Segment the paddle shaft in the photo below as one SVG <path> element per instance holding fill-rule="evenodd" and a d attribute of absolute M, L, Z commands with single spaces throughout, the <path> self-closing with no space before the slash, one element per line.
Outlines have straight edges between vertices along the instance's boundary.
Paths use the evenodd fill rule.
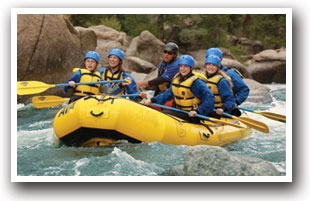
<path fill-rule="evenodd" d="M 237 107 L 238 109 L 250 112 L 255 113 L 255 111 L 247 108 Z"/>
<path fill-rule="evenodd" d="M 27 95 L 39 93 L 43 92 L 50 88 L 70 86 L 69 83 L 53 84 L 47 84 L 42 82 L 36 81 L 20 81 L 22 82 L 17 82 L 17 94 L 20 95 Z M 126 80 L 110 80 L 106 81 L 90 82 L 87 82 L 75 83 L 75 85 L 86 85 L 103 84 L 110 83 L 123 82 Z"/>
<path fill-rule="evenodd" d="M 240 121 L 248 126 L 257 130 L 265 133 L 269 133 L 269 129 L 267 125 L 262 122 L 257 121 L 249 118 L 244 117 L 240 117 L 234 116 L 228 113 L 224 112 L 223 111 L 222 115 L 229 118 L 235 119 L 239 121 Z M 216 111 L 215 109 L 214 111 Z"/>
<path fill-rule="evenodd" d="M 34 96 L 32 100 L 33 105 L 37 108 L 46 108 L 59 105 L 69 100 L 69 98 L 64 98 L 56 96 L 38 96 L 40 97 Z M 124 94 L 119 97 L 136 97 L 140 95 L 141 94 Z"/>
<path fill-rule="evenodd" d="M 40 85 L 36 86 L 27 86 L 27 85 L 23 87 L 23 86 L 18 87 L 21 89 L 26 88 L 47 88 L 58 87 L 62 87 L 69 86 L 69 83 L 50 84 L 46 84 L 42 82 L 42 83 L 41 87 Z M 90 82 L 85 82 L 75 83 L 75 85 L 86 85 L 101 84 L 112 83 L 123 82 L 126 80 L 110 80 L 106 81 Z"/>
<path fill-rule="evenodd" d="M 87 82 L 75 83 L 75 85 L 86 85 L 99 84 L 114 83 L 119 82 L 123 82 L 126 80 L 108 80 L 106 81 L 91 82 Z M 59 84 L 55 84 L 55 87 L 62 87 L 69 86 L 69 83 L 63 83 Z"/>
<path fill-rule="evenodd" d="M 194 116 L 205 120 L 211 121 L 216 123 L 225 124 L 236 127 L 241 128 L 245 128 L 243 127 L 242 126 L 227 122 L 214 118 L 213 118 L 206 116 L 198 114 L 197 114 Z M 150 104 L 153 106 L 155 106 L 166 109 L 178 112 L 183 112 L 181 113 L 189 114 L 189 112 L 187 111 L 181 110 L 176 108 L 170 107 L 167 106 L 154 103 Z"/>
<path fill-rule="evenodd" d="M 189 114 L 189 112 L 175 108 L 159 104 L 153 103 L 150 105 L 159 107 L 161 108 L 170 110 L 178 112 L 183 112 L 181 113 Z M 209 120 L 211 119 L 209 117 L 197 114 L 196 113 L 195 117 L 198 117 L 202 119 Z"/>
<path fill-rule="evenodd" d="M 238 109 L 250 112 L 257 114 L 259 114 L 270 119 L 271 119 L 282 122 L 282 123 L 286 123 L 286 116 L 284 115 L 274 113 L 270 112 L 257 111 L 246 108 L 238 107 Z"/>

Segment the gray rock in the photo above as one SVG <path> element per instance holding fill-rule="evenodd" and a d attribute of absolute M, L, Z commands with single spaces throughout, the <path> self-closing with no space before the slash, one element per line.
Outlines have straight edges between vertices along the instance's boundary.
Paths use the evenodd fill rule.
<path fill-rule="evenodd" d="M 120 42 L 110 40 L 98 39 L 97 41 L 97 45 L 96 50 L 100 55 L 100 65 L 103 66 L 107 66 L 108 64 L 108 53 L 109 53 L 111 49 L 117 48 L 125 51 L 125 47 L 120 44 L 122 43 L 118 43 Z M 125 58 L 126 60 L 126 57 Z"/>
<path fill-rule="evenodd" d="M 261 83 L 270 83 L 274 82 L 279 83 L 286 83 L 286 62 L 280 61 L 264 61 L 262 62 L 256 62 L 249 65 L 249 71 L 252 77 L 252 78 Z"/>
<path fill-rule="evenodd" d="M 172 168 L 162 173 L 162 175 L 166 175 L 177 176 L 175 175 L 186 176 L 279 176 L 280 172 L 270 163 L 261 159 L 244 156 L 234 156 L 229 153 L 226 149 L 220 147 L 201 145 L 199 146 L 195 146 L 189 149 L 185 156 L 184 165 L 180 165 Z"/>
<path fill-rule="evenodd" d="M 20 81 L 33 80 L 42 81 L 49 84 L 62 83 L 66 81 L 72 74 L 72 69 L 75 67 L 83 67 L 83 57 L 86 51 L 96 49 L 96 36 L 90 31 L 81 29 L 77 30 L 61 15 L 35 14 L 22 14 L 17 16 L 17 80 Z M 48 90 L 48 94 L 52 94 L 63 95 L 62 89 L 58 88 L 54 90 Z M 18 99 L 21 101 L 26 97 Z"/>
<path fill-rule="evenodd" d="M 277 50 L 269 49 L 260 52 L 253 57 L 253 60 L 256 61 L 260 62 L 263 61 L 286 61 L 286 51 L 283 49 Z"/>
<path fill-rule="evenodd" d="M 81 49 L 80 40 L 76 31 L 73 33 L 69 31 L 73 29 L 72 27 L 68 28 L 64 18 L 60 15 L 18 15 L 17 25 L 18 27 L 17 59 L 18 65 L 18 80 L 41 80 L 50 83 L 66 80 L 71 74 L 71 69 L 76 66 L 80 66 L 83 61 L 83 53 Z M 95 49 L 95 46 L 91 48 Z"/>
<path fill-rule="evenodd" d="M 158 68 L 151 63 L 147 61 L 141 59 L 137 57 L 129 56 L 130 57 L 126 57 L 124 63 L 124 67 L 125 65 L 127 69 L 131 71 L 135 71 L 139 73 L 150 73 L 152 71 L 157 69 Z"/>
<path fill-rule="evenodd" d="M 131 74 L 136 82 L 143 81 L 144 81 L 147 75 L 148 74 L 143 73 L 131 72 Z"/>
<path fill-rule="evenodd" d="M 262 84 L 254 80 L 250 79 L 244 79 L 244 81 L 250 89 L 250 92 L 248 97 L 246 101 L 249 102 L 268 102 L 272 100 L 272 98 L 271 96 L 268 88 Z"/>
<path fill-rule="evenodd" d="M 279 83 L 286 83 L 286 53 L 285 49 L 281 49 L 277 50 L 265 50 L 253 56 L 251 62 L 248 67 L 250 73 L 253 79 L 254 79 L 259 82 L 264 83 L 270 83 L 274 82 Z"/>
<path fill-rule="evenodd" d="M 142 32 L 141 33 L 141 34 L 133 39 L 130 44 L 126 52 L 126 55 L 129 56 L 139 57 L 139 58 L 147 61 L 155 65 L 156 66 L 161 62 L 162 58 L 164 43 L 158 39 L 150 32 L 146 30 Z"/>
<path fill-rule="evenodd" d="M 95 32 L 89 29 L 81 27 L 74 27 L 74 28 L 77 32 L 77 36 L 80 40 L 80 43 L 81 51 L 85 53 L 90 50 L 94 50 L 94 46 L 95 48 L 97 45 L 97 38 Z M 69 24 L 68 26 L 70 26 Z"/>
<path fill-rule="evenodd" d="M 184 173 L 184 166 L 182 165 L 177 165 L 179 166 L 174 166 L 174 167 L 169 169 L 165 171 L 160 175 L 164 176 L 185 176 Z"/>
<path fill-rule="evenodd" d="M 231 59 L 225 58 L 224 57 L 221 63 L 222 65 L 237 69 L 245 78 L 251 78 L 251 74 L 249 73 L 248 68 L 239 62 L 239 61 Z"/>
<path fill-rule="evenodd" d="M 108 41 L 115 41 L 119 42 L 122 46 L 128 47 L 129 44 L 127 34 L 123 32 L 120 32 L 112 28 L 108 27 L 104 25 L 99 25 L 97 26 L 90 26 L 89 29 L 93 30 L 96 34 L 98 39 L 100 39 Z"/>

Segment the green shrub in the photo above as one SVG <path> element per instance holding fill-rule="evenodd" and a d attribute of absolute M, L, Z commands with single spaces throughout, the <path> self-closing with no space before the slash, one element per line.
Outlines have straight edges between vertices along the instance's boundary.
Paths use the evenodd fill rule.
<path fill-rule="evenodd" d="M 233 46 L 229 47 L 229 49 L 231 52 L 233 56 L 235 56 L 238 61 L 242 63 L 248 60 L 248 59 L 241 56 L 246 55 L 247 55 L 247 52 L 242 46 L 238 45 L 237 46 Z"/>

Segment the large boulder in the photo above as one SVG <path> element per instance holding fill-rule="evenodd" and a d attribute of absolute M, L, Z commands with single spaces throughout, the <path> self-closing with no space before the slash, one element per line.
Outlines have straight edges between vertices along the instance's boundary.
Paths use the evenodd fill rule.
<path fill-rule="evenodd" d="M 222 65 L 237 69 L 245 78 L 251 78 L 251 74 L 249 73 L 248 68 L 239 62 L 239 61 L 227 58 L 223 58 L 222 62 L 221 63 Z"/>
<path fill-rule="evenodd" d="M 162 58 L 162 54 L 164 46 L 164 43 L 155 37 L 152 33 L 147 30 L 141 32 L 139 36 L 135 37 L 131 42 L 126 52 L 126 56 L 131 56 L 138 57 L 151 63 L 155 65 L 156 66 L 161 62 Z"/>
<path fill-rule="evenodd" d="M 271 102 L 272 100 L 272 96 L 271 98 L 270 92 L 268 88 L 262 84 L 252 79 L 244 79 L 244 81 L 247 85 L 249 87 L 250 91 L 249 95 L 246 101 L 249 102 L 256 102 L 254 103 L 261 102 Z"/>
<path fill-rule="evenodd" d="M 147 61 L 141 59 L 137 57 L 130 56 L 125 58 L 124 65 L 130 71 L 135 71 L 139 73 L 150 73 L 152 71 L 157 69 L 157 67 L 151 63 Z"/>
<path fill-rule="evenodd" d="M 108 54 L 110 50 L 116 48 L 120 49 L 124 51 L 124 54 L 126 54 L 126 50 L 129 45 L 130 40 L 126 33 L 122 32 L 120 32 L 112 28 L 108 27 L 104 25 L 99 25 L 97 26 L 91 26 L 87 29 L 94 31 L 97 37 L 97 45 L 96 50 L 100 55 L 101 58 L 100 63 L 101 66 L 107 66 L 108 64 Z"/>
<path fill-rule="evenodd" d="M 265 50 L 256 55 L 252 58 L 251 62 L 248 67 L 252 78 L 259 82 L 264 83 L 270 83 L 274 82 L 281 83 L 286 83 L 286 54 L 285 50 L 281 49 L 279 50 Z"/>
<path fill-rule="evenodd" d="M 32 80 L 43 81 L 47 83 L 64 83 L 72 74 L 72 68 L 83 65 L 83 56 L 86 50 L 96 49 L 96 40 L 95 36 L 92 32 L 79 30 L 74 29 L 70 23 L 64 19 L 62 15 L 20 14 L 17 18 L 17 77 L 18 81 L 27 80 Z"/>
<path fill-rule="evenodd" d="M 131 72 L 131 74 L 136 82 L 144 81 L 147 75 L 148 74 L 143 73 Z"/>
<path fill-rule="evenodd" d="M 95 48 L 97 45 L 97 38 L 95 32 L 89 29 L 82 27 L 74 27 L 73 29 L 77 31 L 77 37 L 79 38 L 80 42 L 81 51 L 84 53 L 85 53 L 90 50 L 94 50 L 94 46 Z"/>
<path fill-rule="evenodd" d="M 97 41 L 97 45 L 96 50 L 100 55 L 100 65 L 103 66 L 107 66 L 108 64 L 108 53 L 109 53 L 111 49 L 117 48 L 122 50 L 125 51 L 125 47 L 120 44 L 122 43 L 118 43 L 120 42 L 110 40 L 98 39 Z M 126 57 L 125 58 L 126 60 Z"/>
<path fill-rule="evenodd" d="M 230 50 L 225 48 L 220 47 L 219 49 L 221 50 L 223 54 L 223 58 L 226 58 L 236 60 L 236 59 L 232 54 Z"/>
<path fill-rule="evenodd" d="M 285 62 L 286 60 L 286 51 L 283 49 L 276 50 L 270 49 L 266 50 L 265 50 L 253 56 L 253 60 L 257 62 L 272 61 L 281 61 Z"/>
<path fill-rule="evenodd" d="M 99 25 L 97 26 L 90 26 L 89 29 L 93 30 L 96 34 L 98 39 L 99 39 L 107 41 L 114 41 L 118 42 L 123 46 L 127 47 L 129 44 L 128 40 L 129 40 L 126 33 L 122 32 L 120 32 L 112 28 L 108 27 L 104 25 Z"/>
<path fill-rule="evenodd" d="M 133 72 L 131 73 L 135 80 L 138 81 L 146 81 L 151 80 L 157 77 L 158 73 L 158 71 L 159 70 L 155 69 L 154 70 L 147 74 L 145 73 L 137 73 Z M 146 90 L 155 90 L 155 87 L 145 87 Z"/>
<path fill-rule="evenodd" d="M 195 146 L 189 149 L 185 155 L 184 164 L 176 166 L 162 173 L 162 175 L 171 176 L 280 176 L 280 173 L 273 164 L 270 163 L 261 159 L 245 156 L 234 156 L 229 153 L 226 149 L 220 147 L 201 145 Z"/>
<path fill-rule="evenodd" d="M 257 80 L 258 82 L 265 83 L 270 83 L 274 82 L 279 83 L 286 83 L 286 64 L 282 62 L 276 61 L 272 62 L 260 62 L 254 63 L 249 66 L 249 70 L 251 75 L 253 79 Z"/>

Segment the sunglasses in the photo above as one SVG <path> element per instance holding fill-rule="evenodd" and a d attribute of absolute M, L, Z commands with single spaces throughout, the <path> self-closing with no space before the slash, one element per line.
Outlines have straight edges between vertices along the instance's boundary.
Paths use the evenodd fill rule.
<path fill-rule="evenodd" d="M 173 53 L 172 52 L 164 51 L 164 54 L 172 55 Z"/>

